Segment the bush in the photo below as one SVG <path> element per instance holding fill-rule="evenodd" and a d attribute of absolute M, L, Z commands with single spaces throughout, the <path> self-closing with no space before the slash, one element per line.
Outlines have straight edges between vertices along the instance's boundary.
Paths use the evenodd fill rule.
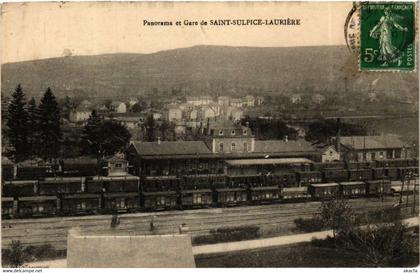
<path fill-rule="evenodd" d="M 314 217 L 312 218 L 299 218 L 294 220 L 296 227 L 295 229 L 299 231 L 306 232 L 312 232 L 319 231 L 324 229 L 324 225 L 320 218 L 318 217 Z"/>
<path fill-rule="evenodd" d="M 223 227 L 215 229 L 210 230 L 210 235 L 201 235 L 193 237 L 193 244 L 196 245 L 209 244 L 213 244 L 223 242 L 228 242 L 248 240 L 259 238 L 260 234 L 259 233 L 259 226 L 240 226 L 236 227 Z"/>
<path fill-rule="evenodd" d="M 58 250 L 53 247 L 49 244 L 45 244 L 40 246 L 22 246 L 20 241 L 13 241 L 11 247 L 8 249 L 2 249 L 2 262 L 3 266 L 17 267 L 21 267 L 27 262 L 35 260 L 42 260 L 49 259 L 66 256 L 66 250 Z"/>

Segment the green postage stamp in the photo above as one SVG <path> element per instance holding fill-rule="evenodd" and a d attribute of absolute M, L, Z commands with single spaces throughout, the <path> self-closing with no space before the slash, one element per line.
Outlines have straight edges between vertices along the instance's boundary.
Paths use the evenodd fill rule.
<path fill-rule="evenodd" d="M 370 70 L 383 71 L 389 70 L 396 71 L 414 71 L 416 68 L 416 32 L 415 25 L 416 7 L 414 2 L 408 2 L 404 3 L 400 2 L 367 2 L 362 4 L 361 9 L 360 42 L 360 57 L 359 64 L 362 71 Z"/>

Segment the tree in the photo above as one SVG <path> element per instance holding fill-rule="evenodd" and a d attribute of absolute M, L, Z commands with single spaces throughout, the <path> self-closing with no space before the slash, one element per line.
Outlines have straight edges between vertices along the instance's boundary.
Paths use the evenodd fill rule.
<path fill-rule="evenodd" d="M 24 250 L 25 250 L 20 241 L 18 240 L 13 240 L 10 248 L 9 257 L 10 266 L 15 268 L 20 267 L 22 267 L 24 264 L 28 259 L 28 258 Z"/>
<path fill-rule="evenodd" d="M 139 101 L 139 102 L 134 104 L 131 108 L 131 112 L 135 113 L 139 113 L 145 110 L 147 107 L 146 103 L 143 101 Z"/>
<path fill-rule="evenodd" d="M 39 111 L 36 104 L 35 99 L 32 97 L 28 104 L 28 152 L 30 157 L 32 158 L 37 155 L 38 155 L 39 151 L 39 119 L 40 119 L 39 115 Z"/>
<path fill-rule="evenodd" d="M 64 118 L 69 119 L 70 113 L 74 108 L 75 110 L 75 104 L 69 96 L 67 96 L 64 99 L 63 103 L 62 101 L 62 114 Z"/>
<path fill-rule="evenodd" d="M 369 265 L 377 267 L 404 266 L 406 260 L 410 255 L 414 248 L 413 240 L 407 235 L 408 230 L 406 225 L 402 224 L 400 220 L 395 222 L 384 224 L 376 224 L 368 223 L 367 225 L 360 227 L 355 227 L 347 232 L 339 234 L 338 239 L 339 244 L 344 248 L 359 254 L 362 253 L 361 258 Z"/>
<path fill-rule="evenodd" d="M 94 154 L 99 155 L 100 148 L 99 137 L 99 130 L 102 120 L 98 115 L 96 111 L 97 110 L 93 110 L 84 128 L 82 139 L 82 153 L 85 154 Z"/>
<path fill-rule="evenodd" d="M 147 117 L 145 125 L 146 131 L 146 141 L 151 142 L 155 141 L 154 140 L 154 138 L 155 122 L 152 114 L 149 114 Z"/>
<path fill-rule="evenodd" d="M 338 129 L 336 121 L 332 120 L 322 120 L 309 124 L 307 133 L 306 134 L 306 139 L 310 141 L 314 141 L 329 142 L 329 140 L 337 135 L 337 131 Z M 367 129 L 363 126 L 358 124 L 346 123 L 341 122 L 341 135 L 345 136 L 358 135 L 358 136 L 367 134 Z"/>
<path fill-rule="evenodd" d="M 104 121 L 98 118 L 94 112 L 93 112 L 87 123 L 84 129 L 84 139 L 85 147 L 84 154 L 93 154 L 100 158 L 105 156 L 112 155 L 119 151 L 123 150 L 128 145 L 131 135 L 127 128 L 123 125 L 117 122 L 112 120 L 108 120 Z"/>
<path fill-rule="evenodd" d="M 27 146 L 28 138 L 27 134 L 28 126 L 28 113 L 26 108 L 25 95 L 22 88 L 20 84 L 19 84 L 12 95 L 12 99 L 9 105 L 8 110 L 8 118 L 6 124 L 7 128 L 6 132 L 11 148 L 9 152 L 11 157 L 17 162 L 24 160 L 27 156 Z"/>
<path fill-rule="evenodd" d="M 47 88 L 39 106 L 39 120 L 40 138 L 39 136 L 40 144 L 40 149 L 39 153 L 42 158 L 46 160 L 50 160 L 55 159 L 59 155 L 60 149 L 60 143 L 62 136 L 60 124 L 60 110 L 57 103 L 56 99 L 53 93 L 50 88 Z"/>
<path fill-rule="evenodd" d="M 327 201 L 324 201 L 321 205 L 321 212 L 320 216 L 324 226 L 328 228 L 333 230 L 333 237 L 335 238 L 337 233 L 348 230 L 354 223 L 355 218 L 355 214 L 347 199 L 337 197 Z"/>

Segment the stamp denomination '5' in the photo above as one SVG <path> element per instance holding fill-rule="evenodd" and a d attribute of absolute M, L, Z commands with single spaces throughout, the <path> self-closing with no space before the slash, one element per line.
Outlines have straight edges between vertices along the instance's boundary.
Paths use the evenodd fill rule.
<path fill-rule="evenodd" d="M 415 45 L 415 3 L 390 3 L 363 3 L 361 10 L 361 21 L 360 36 L 361 44 L 359 61 L 361 70 L 376 70 L 411 71 L 415 70 L 415 56 L 416 52 Z"/>

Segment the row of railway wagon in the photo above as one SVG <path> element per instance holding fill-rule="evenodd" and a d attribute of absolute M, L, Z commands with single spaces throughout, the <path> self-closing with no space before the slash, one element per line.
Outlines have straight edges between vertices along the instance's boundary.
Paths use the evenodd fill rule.
<path fill-rule="evenodd" d="M 278 202 L 295 202 L 309 200 L 322 200 L 337 196 L 352 198 L 364 196 L 379 196 L 392 193 L 394 183 L 407 179 L 408 175 L 415 177 L 418 172 L 418 159 L 380 161 L 364 163 L 346 163 L 341 162 L 325 163 L 314 163 L 304 168 L 292 169 L 288 171 L 247 174 L 204 174 L 169 176 L 148 176 L 142 177 L 131 175 L 127 172 L 128 163 L 124 160 L 113 162 L 117 172 L 102 172 L 106 168 L 95 160 L 84 161 L 75 159 L 60 163 L 58 168 L 52 168 L 43 164 L 27 166 L 2 165 L 2 216 L 6 218 L 19 218 L 61 215 L 75 215 L 172 209 L 179 209 L 247 204 L 256 204 Z"/>

